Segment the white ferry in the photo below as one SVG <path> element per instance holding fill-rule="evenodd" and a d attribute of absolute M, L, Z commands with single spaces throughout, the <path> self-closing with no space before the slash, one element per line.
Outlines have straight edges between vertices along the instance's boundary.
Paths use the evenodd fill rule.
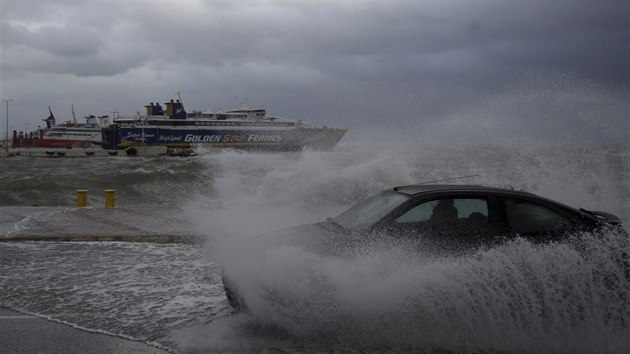
<path fill-rule="evenodd" d="M 317 127 L 305 122 L 268 115 L 264 109 L 251 109 L 243 104 L 239 109 L 216 112 L 193 111 L 188 113 L 181 102 L 171 100 L 165 104 L 165 111 L 159 103 L 146 105 L 146 115 L 139 115 L 128 117 L 118 117 L 113 119 L 113 123 L 103 130 L 102 146 L 107 149 L 122 149 L 137 145 L 162 145 L 171 148 L 188 148 L 199 145 L 212 147 L 265 150 L 297 150 L 307 147 L 315 149 L 332 149 L 348 130 L 341 128 Z"/>

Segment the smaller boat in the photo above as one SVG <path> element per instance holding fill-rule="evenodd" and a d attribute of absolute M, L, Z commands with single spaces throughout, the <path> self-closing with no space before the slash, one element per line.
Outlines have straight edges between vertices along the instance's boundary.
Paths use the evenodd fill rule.
<path fill-rule="evenodd" d="M 73 107 L 72 108 L 73 119 L 57 125 L 57 121 L 49 106 L 50 116 L 44 120 L 47 126 L 44 128 L 39 128 L 33 132 L 29 133 L 13 131 L 13 147 L 32 147 L 55 148 L 88 148 L 100 144 L 102 135 L 100 130 L 110 124 L 107 115 L 99 117 L 92 115 L 85 117 L 87 123 L 77 123 Z"/>

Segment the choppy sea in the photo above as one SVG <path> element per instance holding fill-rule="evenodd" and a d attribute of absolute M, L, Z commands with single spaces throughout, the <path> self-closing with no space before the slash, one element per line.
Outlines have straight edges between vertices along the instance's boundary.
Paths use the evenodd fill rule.
<path fill-rule="evenodd" d="M 630 226 L 630 146 L 491 146 L 359 145 L 343 144 L 328 152 L 257 153 L 225 150 L 199 150 L 197 157 L 145 158 L 137 157 L 57 159 L 16 157 L 0 160 L 0 207 L 4 210 L 30 205 L 73 207 L 75 188 L 94 190 L 116 188 L 119 204 L 128 208 L 159 210 L 152 218 L 181 216 L 182 233 L 204 236 L 204 244 L 94 243 L 0 243 L 0 306 L 35 314 L 79 328 L 131 338 L 182 353 L 223 352 L 389 352 L 630 353 L 630 283 L 618 261 L 621 254 L 630 252 L 626 236 L 611 232 L 604 235 L 571 235 L 568 242 L 537 245 L 518 239 L 492 249 L 482 249 L 460 256 L 429 257 L 394 247 L 336 260 L 289 247 L 263 249 L 257 236 L 284 227 L 320 221 L 387 187 L 468 176 L 448 183 L 479 184 L 527 190 L 573 206 L 614 213 Z M 255 308 L 252 314 L 236 314 L 229 308 L 220 281 L 220 267 L 246 267 L 252 271 L 248 284 L 242 285 Z M 268 294 L 283 293 L 282 302 Z"/>

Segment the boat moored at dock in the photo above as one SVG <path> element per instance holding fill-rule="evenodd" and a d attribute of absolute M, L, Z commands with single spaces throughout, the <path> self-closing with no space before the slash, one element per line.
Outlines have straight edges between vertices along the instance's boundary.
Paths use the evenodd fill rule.
<path fill-rule="evenodd" d="M 97 117 L 93 115 L 85 117 L 87 123 L 78 123 L 74 114 L 74 109 L 72 107 L 73 119 L 62 123 L 58 123 L 49 106 L 50 116 L 44 120 L 46 126 L 29 133 L 13 131 L 12 148 L 90 148 L 100 144 L 101 140 L 101 129 L 109 124 L 108 120 L 108 116 Z"/>
<path fill-rule="evenodd" d="M 103 147 L 107 149 L 122 149 L 138 145 L 159 145 L 171 148 L 188 148 L 196 146 L 261 150 L 297 150 L 307 147 L 319 150 L 332 149 L 348 130 L 341 128 L 317 127 L 305 122 L 268 115 L 264 109 L 251 109 L 243 104 L 239 109 L 216 112 L 195 111 L 188 113 L 181 102 L 171 100 L 165 104 L 165 111 L 159 103 L 146 105 L 146 114 L 127 117 L 120 116 L 114 119 L 112 124 L 102 130 Z"/>

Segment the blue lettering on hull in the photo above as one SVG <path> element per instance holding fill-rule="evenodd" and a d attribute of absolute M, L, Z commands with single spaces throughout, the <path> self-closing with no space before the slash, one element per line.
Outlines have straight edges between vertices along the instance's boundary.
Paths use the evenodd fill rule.
<path fill-rule="evenodd" d="M 276 144 L 279 145 L 296 143 L 304 139 L 308 134 L 304 130 L 298 129 L 287 131 L 225 131 L 209 130 L 199 131 L 150 128 L 135 128 L 119 127 L 117 133 L 118 144 L 130 143 L 128 142 L 155 145 L 180 145 L 203 144 L 227 144 L 248 145 L 253 144 L 272 145 Z"/>

